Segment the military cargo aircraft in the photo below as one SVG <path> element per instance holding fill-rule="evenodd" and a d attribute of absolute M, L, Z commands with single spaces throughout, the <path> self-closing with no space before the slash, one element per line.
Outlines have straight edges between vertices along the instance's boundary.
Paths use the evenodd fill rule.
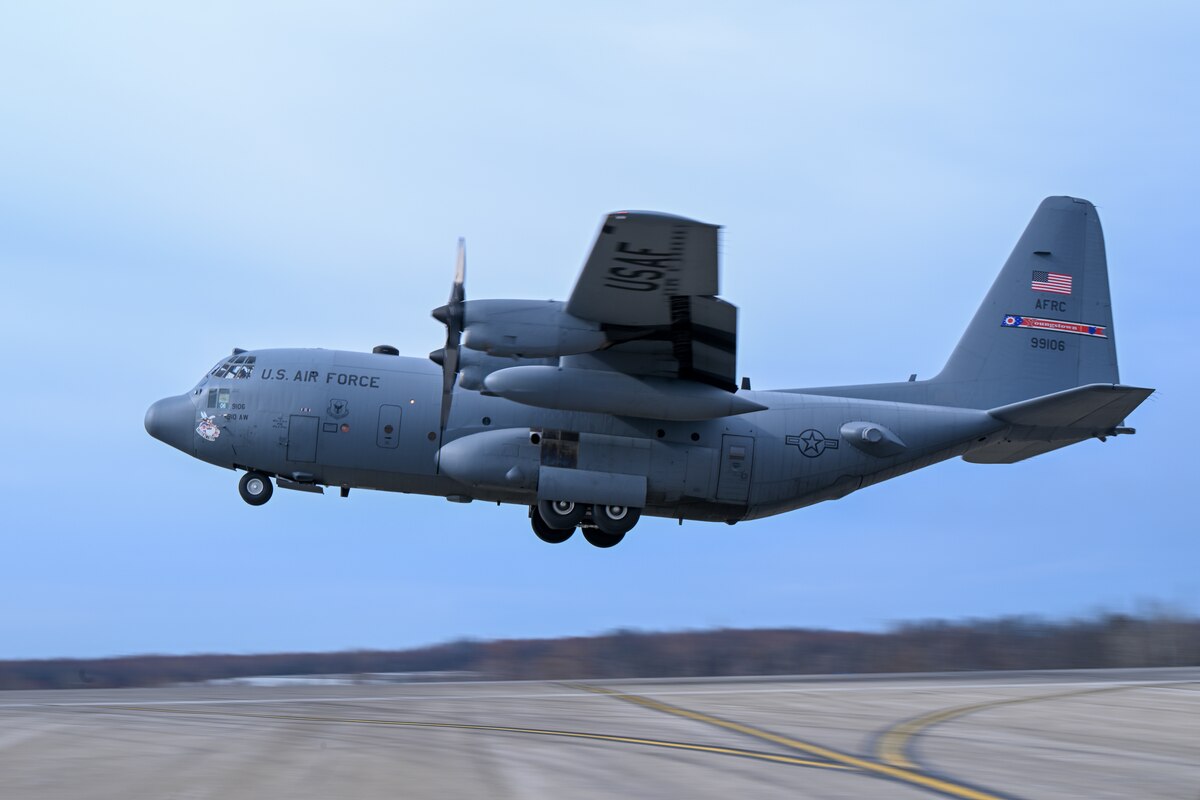
<path fill-rule="evenodd" d="M 1103 236 L 1094 205 L 1070 196 L 1043 200 L 943 370 L 931 379 L 864 385 L 753 391 L 748 380 L 736 381 L 737 309 L 718 296 L 718 226 L 651 211 L 608 214 L 568 301 L 465 300 L 465 254 L 461 239 L 450 300 L 432 313 L 447 329 L 445 344 L 426 359 L 401 357 L 393 346 L 377 346 L 369 353 L 306 349 L 240 350 L 223 359 L 189 392 L 153 403 L 144 420 L 149 434 L 205 462 L 244 472 L 238 488 L 247 504 L 262 505 L 277 487 L 318 493 L 336 485 L 344 498 L 355 487 L 524 505 L 538 538 L 560 544 L 577 530 L 597 548 L 618 544 L 642 515 L 735 523 L 844 497 L 853 491 L 956 456 L 975 463 L 1013 463 L 1083 441 L 1133 433 L 1123 421 L 1153 390 L 1120 384 Z"/>

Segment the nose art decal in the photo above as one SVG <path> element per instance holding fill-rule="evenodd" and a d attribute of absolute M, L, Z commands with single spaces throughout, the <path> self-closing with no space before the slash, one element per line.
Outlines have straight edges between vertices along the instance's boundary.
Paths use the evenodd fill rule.
<path fill-rule="evenodd" d="M 210 416 L 201 410 L 201 418 L 196 429 L 196 433 L 202 438 L 210 442 L 214 441 L 220 436 L 221 430 L 216 424 L 214 416 Z"/>

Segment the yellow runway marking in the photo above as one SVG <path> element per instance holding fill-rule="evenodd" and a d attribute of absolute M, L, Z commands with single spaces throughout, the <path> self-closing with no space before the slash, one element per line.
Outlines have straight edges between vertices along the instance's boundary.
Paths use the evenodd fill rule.
<path fill-rule="evenodd" d="M 998 795 L 902 767 L 884 764 L 829 748 L 683 708 L 656 701 L 648 698 L 607 689 L 579 684 L 574 687 L 606 695 L 658 711 L 720 727 L 767 741 L 848 767 L 966 800 L 1004 800 Z"/>
<path fill-rule="evenodd" d="M 990 701 L 949 708 L 934 712 L 900 723 L 885 731 L 878 741 L 877 757 L 887 764 L 906 769 L 919 768 L 906 755 L 910 740 L 933 726 L 957 717 L 992 708 L 1018 704 L 1140 688 L 1148 686 L 1111 686 L 1033 696 Z M 1149 684 L 1151 688 L 1172 684 Z"/>
<path fill-rule="evenodd" d="M 288 714 L 270 714 L 138 706 L 104 706 L 113 710 L 263 719 L 346 724 L 374 725 L 400 727 L 469 730 L 571 738 L 666 748 L 734 756 L 799 766 L 844 770 L 849 768 L 836 763 L 799 758 L 792 756 L 726 747 L 606 734 L 572 731 L 477 724 L 331 717 Z"/>

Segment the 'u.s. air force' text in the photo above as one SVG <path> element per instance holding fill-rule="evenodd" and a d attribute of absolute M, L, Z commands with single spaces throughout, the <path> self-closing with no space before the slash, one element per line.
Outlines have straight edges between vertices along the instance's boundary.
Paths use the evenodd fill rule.
<path fill-rule="evenodd" d="M 324 377 L 324 383 L 375 389 L 380 388 L 379 376 L 363 374 L 336 372 L 325 372 Z M 311 370 L 307 371 L 297 370 L 289 377 L 288 370 L 280 368 L 274 370 L 265 369 L 260 373 L 263 380 L 268 380 L 321 383 L 321 372 L 317 370 Z"/>

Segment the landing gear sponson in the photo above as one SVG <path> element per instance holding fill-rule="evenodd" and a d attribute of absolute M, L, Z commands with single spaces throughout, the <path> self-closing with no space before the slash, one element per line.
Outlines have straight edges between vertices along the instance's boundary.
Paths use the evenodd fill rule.
<path fill-rule="evenodd" d="M 539 539 L 548 543 L 556 544 L 564 542 L 571 537 L 578 526 L 587 542 L 598 548 L 609 548 L 619 543 L 640 518 L 640 510 L 632 507 L 613 505 L 587 505 L 564 501 L 539 501 L 539 505 L 530 507 L 529 512 L 532 528 Z"/>

